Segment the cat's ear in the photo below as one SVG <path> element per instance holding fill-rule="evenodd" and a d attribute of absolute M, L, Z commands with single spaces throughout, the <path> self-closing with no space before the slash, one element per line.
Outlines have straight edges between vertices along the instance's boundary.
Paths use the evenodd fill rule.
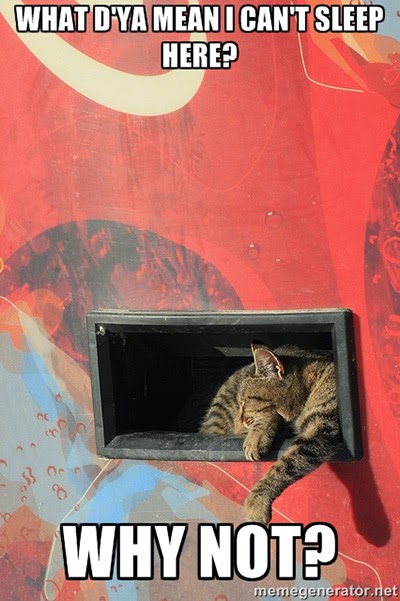
<path fill-rule="evenodd" d="M 269 348 L 262 344 L 254 342 L 251 346 L 251 348 L 253 355 L 255 367 L 255 376 L 268 376 L 277 377 L 281 380 L 283 379 L 284 369 L 283 365 L 279 359 Z"/>

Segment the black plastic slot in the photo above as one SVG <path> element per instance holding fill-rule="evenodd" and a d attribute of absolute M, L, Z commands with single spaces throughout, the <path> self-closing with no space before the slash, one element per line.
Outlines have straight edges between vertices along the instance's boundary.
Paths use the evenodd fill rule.
<path fill-rule="evenodd" d="M 88 315 L 88 326 L 97 451 L 100 455 L 115 458 L 191 460 L 244 460 L 241 438 L 235 437 L 211 437 L 198 434 L 200 421 L 216 391 L 229 374 L 239 367 L 252 361 L 250 345 L 253 340 L 262 340 L 272 348 L 285 344 L 296 344 L 309 349 L 332 351 L 335 363 L 339 403 L 339 411 L 343 435 L 343 447 L 336 460 L 357 460 L 362 456 L 352 315 L 350 310 L 333 309 L 293 312 L 175 313 L 143 313 L 94 311 Z M 269 454 L 267 459 L 273 459 L 289 445 L 290 439 L 282 437 Z"/>

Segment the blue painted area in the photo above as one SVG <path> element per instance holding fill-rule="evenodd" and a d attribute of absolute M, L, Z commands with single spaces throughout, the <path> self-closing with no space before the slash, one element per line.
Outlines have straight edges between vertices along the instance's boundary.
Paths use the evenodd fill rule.
<path fill-rule="evenodd" d="M 150 465 L 125 462 L 118 470 L 118 478 L 111 483 L 108 478 L 100 484 L 92 501 L 90 509 L 85 521 L 89 523 L 126 523 L 130 511 L 148 500 L 159 483 L 167 485 L 163 490 L 163 496 L 174 515 L 178 514 L 184 505 L 190 505 L 198 499 L 209 494 L 207 489 L 192 485 L 183 477 L 164 472 Z"/>
<path fill-rule="evenodd" d="M 38 410 L 42 413 L 47 413 L 50 420 L 57 418 L 57 408 L 54 400 L 59 388 L 55 379 L 44 364 L 39 354 L 33 351 L 24 354 L 24 365 L 22 374 L 22 378 L 27 388 L 37 405 Z"/>
<path fill-rule="evenodd" d="M 157 470 L 146 465 L 137 465 L 133 465 L 119 473 L 118 480 L 111 484 L 106 480 L 101 483 L 92 502 L 88 516 L 86 521 L 90 523 L 100 523 L 104 522 L 117 523 L 122 523 L 127 521 L 128 515 L 124 507 L 131 509 L 141 503 L 145 502 L 151 495 L 158 481 L 157 475 Z"/>
<path fill-rule="evenodd" d="M 185 508 L 187 516 L 200 515 L 205 509 L 197 500 L 210 494 L 207 489 L 194 485 L 181 476 L 162 471 L 150 465 L 124 462 L 117 469 L 114 473 L 101 482 L 94 497 L 79 510 L 66 520 L 76 523 L 128 523 L 130 514 L 135 514 L 135 509 L 144 512 L 138 508 L 148 501 L 159 485 L 163 485 L 161 492 L 162 496 L 175 516 L 179 516 Z M 121 601 L 133 601 L 137 599 L 137 591 L 135 582 L 124 581 L 123 589 L 119 588 L 117 593 L 111 587 L 117 587 L 120 582 L 114 572 L 112 580 L 106 583 L 109 599 L 117 598 Z M 213 515 L 205 510 L 207 514 L 203 517 L 215 519 Z M 141 516 L 138 521 L 142 520 L 143 512 Z M 153 521 L 149 515 L 149 522 Z"/>
<path fill-rule="evenodd" d="M 50 422 L 62 417 L 72 416 L 82 410 L 64 391 L 62 404 L 58 405 L 55 401 L 55 397 L 60 389 L 60 385 L 48 368 L 39 354 L 33 350 L 28 353 L 24 353 L 24 370 L 22 374 L 23 381 L 37 407 L 38 412 L 47 413 Z M 62 467 L 67 471 L 70 483 L 74 486 L 78 494 L 83 494 L 91 481 L 81 469 L 78 475 L 73 470 L 78 466 L 93 464 L 92 455 L 84 441 L 82 436 L 77 436 L 73 441 L 65 437 L 63 450 L 64 458 Z"/>
<path fill-rule="evenodd" d="M 34 320 L 25 316 L 25 330 L 27 343 L 34 336 L 38 347 L 43 351 L 43 357 L 30 345 L 31 352 L 22 351 L 9 344 L 9 334 L 0 335 L 0 344 L 7 345 L 10 361 L 19 367 L 20 371 L 7 371 L 0 362 L 0 380 L 2 384 L 0 403 L 2 414 L 7 416 L 7 425 L 0 439 L 0 454 L 7 462 L 7 466 L 3 466 L 2 475 L 15 489 L 15 494 L 7 496 L 1 510 L 11 513 L 20 505 L 22 494 L 26 494 L 23 502 L 39 517 L 57 525 L 85 492 L 90 485 L 99 468 L 88 446 L 88 434 L 83 432 L 70 439 L 69 430 L 74 432 L 77 414 L 89 428 L 81 407 L 63 390 L 62 402 L 55 401 L 62 385 L 51 371 L 51 353 L 55 347 L 35 326 Z M 69 424 L 61 431 L 57 426 L 57 421 L 61 416 Z M 22 493 L 20 488 L 24 485 L 27 489 Z M 49 358 L 47 364 L 43 359 Z M 89 473 L 85 473 L 85 465 Z"/>
<path fill-rule="evenodd" d="M 394 38 L 395 40 L 400 41 L 400 17 L 397 16 L 397 11 L 400 11 L 400 6 L 398 0 L 379 0 L 378 2 L 374 2 L 374 4 L 379 4 L 385 8 L 385 18 L 383 22 L 379 24 L 378 31 L 378 35 L 382 35 Z"/>

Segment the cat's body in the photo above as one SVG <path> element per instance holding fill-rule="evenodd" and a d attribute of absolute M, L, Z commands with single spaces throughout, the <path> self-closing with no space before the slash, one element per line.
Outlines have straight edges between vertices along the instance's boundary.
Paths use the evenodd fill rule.
<path fill-rule="evenodd" d="M 322 352 L 307 351 L 294 346 L 283 346 L 272 352 L 264 344 L 252 344 L 254 363 L 241 368 L 231 375 L 220 388 L 211 403 L 200 429 L 202 433 L 216 435 L 238 434 L 245 435 L 243 447 L 247 459 L 258 460 L 268 452 L 278 432 L 284 424 L 290 424 L 298 436 L 266 474 L 262 477 L 246 500 L 246 516 L 249 521 L 268 523 L 271 517 L 271 503 L 290 485 L 332 457 L 341 441 L 337 404 L 334 366 L 331 356 Z"/>

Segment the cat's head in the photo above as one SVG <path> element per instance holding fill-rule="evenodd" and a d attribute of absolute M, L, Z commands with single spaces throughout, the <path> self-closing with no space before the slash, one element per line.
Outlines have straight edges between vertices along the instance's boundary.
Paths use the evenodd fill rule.
<path fill-rule="evenodd" d="M 249 428 L 255 420 L 272 411 L 279 413 L 284 419 L 286 413 L 285 408 L 293 391 L 293 382 L 294 376 L 290 372 L 285 375 L 285 369 L 284 364 L 281 359 L 266 346 L 261 343 L 253 343 L 251 346 L 254 362 L 254 373 L 243 380 L 239 389 L 240 420 L 245 428 Z"/>

